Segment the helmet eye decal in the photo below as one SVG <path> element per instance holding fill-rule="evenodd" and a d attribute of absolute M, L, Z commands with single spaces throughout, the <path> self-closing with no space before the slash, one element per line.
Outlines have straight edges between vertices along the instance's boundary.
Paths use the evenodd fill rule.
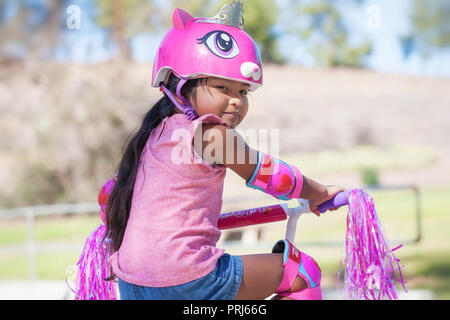
<path fill-rule="evenodd" d="M 215 30 L 217 31 L 211 31 L 201 38 L 197 40 L 199 44 L 203 44 L 214 54 L 222 58 L 229 59 L 236 57 L 239 53 L 239 49 L 236 42 L 232 36 L 228 33 L 223 31 Z"/>

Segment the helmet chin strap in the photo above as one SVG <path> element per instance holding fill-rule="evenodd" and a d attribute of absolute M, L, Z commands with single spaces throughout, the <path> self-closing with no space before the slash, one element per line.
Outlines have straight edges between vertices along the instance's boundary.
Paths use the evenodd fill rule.
<path fill-rule="evenodd" d="M 176 96 L 174 96 L 161 82 L 161 85 L 160 85 L 162 89 L 175 105 L 178 109 L 180 109 L 183 113 L 187 115 L 189 120 L 194 120 L 199 117 L 192 105 L 189 101 L 182 96 L 181 91 L 182 86 L 189 80 L 185 78 L 180 78 L 180 80 L 177 86 L 176 91 Z"/>

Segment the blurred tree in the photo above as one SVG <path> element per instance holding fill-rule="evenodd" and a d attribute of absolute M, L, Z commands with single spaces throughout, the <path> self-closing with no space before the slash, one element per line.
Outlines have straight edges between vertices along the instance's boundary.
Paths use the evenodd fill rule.
<path fill-rule="evenodd" d="M 6 18 L 7 14 L 7 0 L 0 0 L 0 26 L 3 23 Z"/>
<path fill-rule="evenodd" d="M 242 2 L 244 6 L 244 29 L 257 43 L 261 52 L 261 57 L 263 61 L 273 63 L 284 63 L 285 61 L 280 53 L 277 41 L 278 36 L 275 31 L 274 26 L 279 19 L 279 10 L 274 0 L 243 0 Z M 230 2 L 230 0 L 221 0 L 216 7 L 216 13 L 226 4 Z"/>
<path fill-rule="evenodd" d="M 16 1 L 0 0 L 0 56 L 4 59 L 21 59 L 25 58 L 32 59 L 47 58 L 51 57 L 55 48 L 61 41 L 60 33 L 64 25 L 64 1 L 56 0 L 24 0 Z"/>
<path fill-rule="evenodd" d="M 127 59 L 131 59 L 132 49 L 131 51 L 130 42 L 131 38 L 139 33 L 153 30 L 154 28 L 152 21 L 152 17 L 157 11 L 152 1 L 148 0 L 95 0 L 98 8 L 98 15 L 96 21 L 98 25 L 110 31 L 111 38 L 118 43 L 120 57 Z"/>
<path fill-rule="evenodd" d="M 411 34 L 401 38 L 402 45 L 406 56 L 413 50 L 418 50 L 425 56 L 429 55 L 434 50 L 450 47 L 450 2 L 447 0 L 436 0 L 432 1 L 418 0 L 414 0 L 412 4 L 412 9 L 410 15 L 412 30 Z"/>
<path fill-rule="evenodd" d="M 301 38 L 308 41 L 309 50 L 319 64 L 330 67 L 342 65 L 347 66 L 358 67 L 363 65 L 363 59 L 371 53 L 372 47 L 371 43 L 366 41 L 358 45 L 350 45 L 348 42 L 348 31 L 341 16 L 331 2 L 320 0 L 315 2 L 296 1 L 292 1 L 292 7 L 300 16 L 305 23 L 296 28 L 296 32 L 300 34 Z"/>
<path fill-rule="evenodd" d="M 215 0 L 192 0 L 188 1 L 184 0 L 171 0 L 171 6 L 170 10 L 172 13 L 175 8 L 180 8 L 186 11 L 195 17 L 206 17 L 211 15 L 213 11 L 212 8 L 214 2 L 218 2 Z M 170 20 L 169 22 L 171 26 L 172 20 L 172 16 L 170 15 Z"/>
<path fill-rule="evenodd" d="M 379 186 L 379 171 L 377 168 L 373 167 L 361 167 L 360 170 L 361 179 L 364 186 L 368 187 L 372 187 Z"/>
<path fill-rule="evenodd" d="M 170 5 L 165 8 L 167 10 L 161 10 L 161 14 L 162 16 L 161 20 L 161 24 L 166 32 L 168 28 L 172 27 L 172 15 L 175 8 L 179 8 L 185 10 L 190 14 L 195 17 L 207 17 L 213 15 L 213 11 L 212 8 L 217 1 L 218 0 L 192 0 L 188 1 L 184 0 L 170 0 Z"/>

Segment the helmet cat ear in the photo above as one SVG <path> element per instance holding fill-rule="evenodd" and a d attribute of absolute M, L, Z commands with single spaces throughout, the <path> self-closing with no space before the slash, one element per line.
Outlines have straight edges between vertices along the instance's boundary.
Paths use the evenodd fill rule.
<path fill-rule="evenodd" d="M 190 21 L 194 19 L 190 14 L 185 11 L 181 9 L 178 8 L 174 10 L 173 17 L 173 25 L 175 29 L 180 30 L 184 30 L 186 24 Z"/>

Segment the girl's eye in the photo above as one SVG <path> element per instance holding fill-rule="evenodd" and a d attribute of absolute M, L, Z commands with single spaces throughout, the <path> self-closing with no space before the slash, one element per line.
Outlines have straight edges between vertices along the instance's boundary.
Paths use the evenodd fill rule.
<path fill-rule="evenodd" d="M 248 91 L 244 90 L 243 91 L 242 89 L 241 94 L 246 95 L 248 94 Z"/>
<path fill-rule="evenodd" d="M 236 42 L 232 36 L 226 32 L 222 31 L 212 31 L 207 33 L 203 38 L 197 39 L 199 44 L 203 44 L 214 54 L 222 58 L 229 59 L 236 57 L 239 53 L 239 49 Z"/>

